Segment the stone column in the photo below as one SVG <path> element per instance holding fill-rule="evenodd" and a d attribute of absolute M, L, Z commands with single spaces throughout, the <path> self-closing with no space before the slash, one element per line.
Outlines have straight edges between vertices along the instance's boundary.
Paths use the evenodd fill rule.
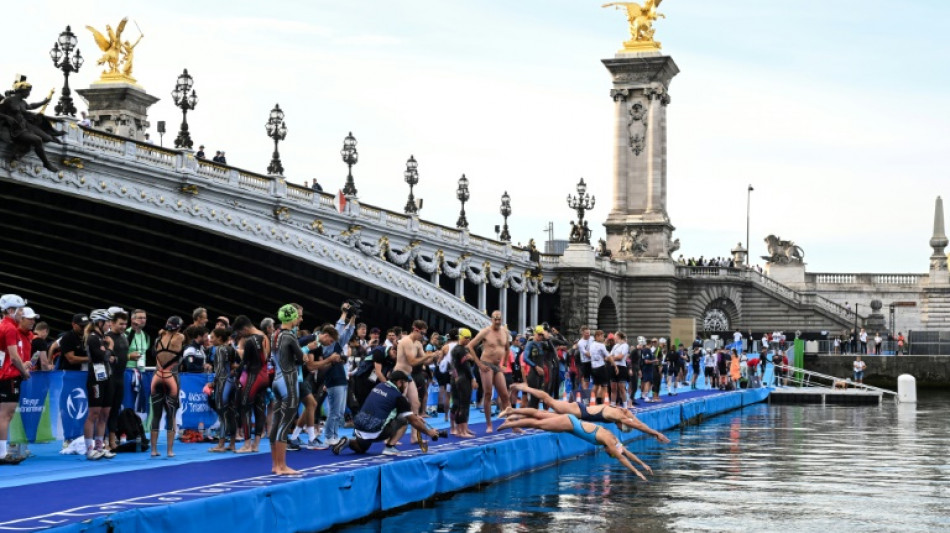
<path fill-rule="evenodd" d="M 507 296 L 507 289 L 503 285 L 499 290 L 499 310 L 501 311 L 503 323 L 507 324 L 507 315 L 508 317 L 507 308 L 508 301 Z"/>
<path fill-rule="evenodd" d="M 463 271 L 456 280 L 455 294 L 457 298 L 464 300 L 464 283 L 465 275 Z"/>
<path fill-rule="evenodd" d="M 484 313 L 487 313 L 486 306 L 486 299 L 487 281 L 478 284 L 478 309 Z"/>
<path fill-rule="evenodd" d="M 440 274 L 438 269 L 437 269 L 432 273 L 431 278 L 431 282 L 437 287 L 441 286 L 440 285 Z"/>
<path fill-rule="evenodd" d="M 637 250 L 632 259 L 669 261 L 673 230 L 667 211 L 667 151 L 666 112 L 670 99 L 668 92 L 669 83 L 679 71 L 672 58 L 653 52 L 638 53 L 619 53 L 616 58 L 603 60 L 613 79 L 612 98 L 616 101 L 615 110 L 614 206 L 606 221 L 608 247 L 617 255 L 625 235 L 636 236 Z"/>
<path fill-rule="evenodd" d="M 85 89 L 79 89 L 75 91 L 87 102 L 89 118 L 94 128 L 139 141 L 144 141 L 144 135 L 150 126 L 147 115 L 148 108 L 160 99 L 148 94 L 140 86 L 125 82 L 105 83 L 98 82 Z"/>
<path fill-rule="evenodd" d="M 539 294 L 537 293 L 533 293 L 531 294 L 529 322 L 531 326 L 537 325 L 539 316 L 538 312 Z"/>
<path fill-rule="evenodd" d="M 945 249 L 950 242 L 945 232 L 944 217 L 942 198 L 938 196 L 935 203 L 934 228 L 932 237 L 929 243 L 933 249 L 933 253 L 930 258 L 930 277 L 929 281 L 931 286 L 950 286 L 950 272 L 948 272 L 948 262 Z"/>
<path fill-rule="evenodd" d="M 525 331 L 527 324 L 527 291 L 522 291 L 518 293 L 518 324 L 517 331 L 519 334 Z"/>

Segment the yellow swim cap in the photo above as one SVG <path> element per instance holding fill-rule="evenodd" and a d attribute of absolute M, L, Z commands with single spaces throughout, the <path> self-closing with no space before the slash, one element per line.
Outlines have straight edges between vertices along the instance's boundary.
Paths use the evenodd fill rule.
<path fill-rule="evenodd" d="M 458 331 L 458 337 L 461 338 L 472 338 L 472 333 L 469 329 L 465 328 L 460 328 Z"/>

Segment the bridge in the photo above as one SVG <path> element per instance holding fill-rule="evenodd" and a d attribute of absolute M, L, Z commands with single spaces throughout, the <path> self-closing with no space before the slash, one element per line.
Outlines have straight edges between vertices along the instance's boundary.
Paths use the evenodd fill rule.
<path fill-rule="evenodd" d="M 63 121 L 56 124 L 67 132 L 64 147 L 48 146 L 55 161 L 65 164 L 60 172 L 49 172 L 31 155 L 18 162 L 0 162 L 0 179 L 4 180 L 0 209 L 6 224 L 0 242 L 7 258 L 0 274 L 0 285 L 27 295 L 57 328 L 66 327 L 72 314 L 92 306 L 143 307 L 160 318 L 185 312 L 200 304 L 212 313 L 270 315 L 286 301 L 297 301 L 316 316 L 333 317 L 344 299 L 357 296 L 366 302 L 365 321 L 374 324 L 406 324 L 419 317 L 441 332 L 453 325 L 487 326 L 487 311 L 501 308 L 512 328 L 552 319 L 557 307 L 558 275 L 531 251 L 410 216 L 351 201 L 341 213 L 335 196 L 290 184 L 281 176 L 263 175 L 195 158 L 191 152 L 166 149 Z"/>

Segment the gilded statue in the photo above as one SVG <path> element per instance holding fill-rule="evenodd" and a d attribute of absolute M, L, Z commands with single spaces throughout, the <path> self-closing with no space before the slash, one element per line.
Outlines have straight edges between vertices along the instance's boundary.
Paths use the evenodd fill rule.
<path fill-rule="evenodd" d="M 103 65 L 107 68 L 102 72 L 101 81 L 127 81 L 136 82 L 131 76 L 133 68 L 134 49 L 144 36 L 141 34 L 134 44 L 127 40 L 123 42 L 122 35 L 129 19 L 125 17 L 119 23 L 114 31 L 110 25 L 106 25 L 105 35 L 87 24 L 86 28 L 92 33 L 97 44 L 104 54 L 97 60 L 97 65 Z"/>
<path fill-rule="evenodd" d="M 601 5 L 605 8 L 613 6 L 617 9 L 626 8 L 631 36 L 631 40 L 624 42 L 625 50 L 629 51 L 650 50 L 659 50 L 662 44 L 654 40 L 654 33 L 653 22 L 660 18 L 666 18 L 663 14 L 656 11 L 662 0 L 646 0 L 642 6 L 635 2 L 612 2 Z"/>

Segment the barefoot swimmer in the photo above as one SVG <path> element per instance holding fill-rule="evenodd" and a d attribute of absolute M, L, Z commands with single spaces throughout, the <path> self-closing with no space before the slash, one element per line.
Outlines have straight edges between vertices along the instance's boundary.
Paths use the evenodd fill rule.
<path fill-rule="evenodd" d="M 527 416 L 512 414 L 498 429 L 499 431 L 510 428 L 528 428 L 560 433 L 569 433 L 592 444 L 604 446 L 606 452 L 643 480 L 647 480 L 645 476 L 631 464 L 631 460 L 637 463 L 648 473 L 652 475 L 652 469 L 634 454 L 625 448 L 618 438 L 612 433 L 604 428 L 592 423 L 580 421 L 577 417 L 571 414 L 558 414 L 541 411 L 535 411 L 532 416 Z"/>
<path fill-rule="evenodd" d="M 663 444 L 671 442 L 665 435 L 651 428 L 638 419 L 635 415 L 625 408 L 612 407 L 607 404 L 587 406 L 582 403 L 555 400 L 541 390 L 531 388 L 523 384 L 513 384 L 512 389 L 528 393 L 537 398 L 546 406 L 552 407 L 556 413 L 572 415 L 583 421 L 615 423 L 621 431 L 626 432 L 635 429 L 652 436 Z M 522 408 L 508 410 L 500 416 L 513 415 L 520 415 L 533 417 L 537 410 L 533 409 Z"/>

